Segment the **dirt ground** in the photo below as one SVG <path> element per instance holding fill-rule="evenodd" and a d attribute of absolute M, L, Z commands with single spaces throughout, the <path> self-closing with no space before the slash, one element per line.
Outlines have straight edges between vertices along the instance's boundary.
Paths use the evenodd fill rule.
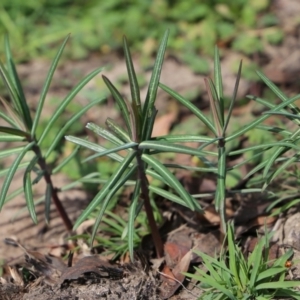
<path fill-rule="evenodd" d="M 108 265 L 101 263 L 99 268 L 105 273 L 93 277 L 93 271 L 87 271 L 66 276 L 67 280 L 47 283 L 43 276 L 26 287 L 22 285 L 22 278 L 18 284 L 10 282 L 0 282 L 0 299 L 127 299 L 197 299 L 201 293 L 194 282 L 183 281 L 184 286 L 173 296 L 168 297 L 168 288 L 163 286 L 161 274 L 154 268 L 146 269 L 143 259 L 139 258 L 135 264 L 127 263 L 120 265 Z M 28 249 L 36 251 L 44 255 L 59 257 L 66 255 L 70 242 L 66 241 L 67 234 L 55 208 L 51 205 L 51 222 L 45 231 L 44 204 L 37 205 L 38 225 L 34 226 L 25 208 L 25 200 L 23 196 L 18 196 L 5 205 L 0 214 L 0 259 L 12 267 L 24 260 L 24 250 L 4 243 L 5 237 L 18 241 Z M 248 58 L 227 49 L 222 60 L 225 94 L 231 95 L 235 77 L 231 67 L 232 63 L 241 60 L 256 59 L 265 74 L 274 82 L 291 94 L 299 93 L 300 53 L 299 48 L 300 27 L 297 17 L 300 13 L 300 2 L 296 0 L 277 0 L 272 4 L 279 18 L 286 37 L 280 46 L 267 47 L 262 55 Z M 66 63 L 59 68 L 55 76 L 48 98 L 64 96 L 78 79 L 78 74 L 85 75 L 98 66 L 111 64 L 111 68 L 103 72 L 113 83 L 126 74 L 125 62 L 117 57 L 100 58 L 94 55 L 87 60 L 78 62 Z M 174 89 L 182 95 L 193 93 L 199 106 L 208 109 L 208 102 L 205 93 L 203 75 L 196 74 L 173 57 L 167 57 L 163 67 L 161 82 Z M 295 248 L 295 261 L 300 257 L 300 214 L 296 208 L 272 223 L 276 238 L 283 244 L 289 244 Z M 194 223 L 195 217 L 184 211 L 184 216 L 179 216 L 180 207 L 172 207 L 178 216 L 178 223 L 172 225 L 172 229 L 180 228 L 175 237 L 193 236 L 193 245 L 203 242 L 204 252 L 213 254 L 220 245 L 210 233 L 197 231 Z M 49 66 L 49 62 L 37 60 L 17 67 L 26 85 L 26 94 L 33 108 L 37 101 L 42 84 Z M 78 189 L 69 191 L 60 193 L 63 204 L 73 223 L 92 198 L 88 192 Z M 172 100 L 161 90 L 158 95 L 157 109 L 162 113 L 158 113 L 158 122 L 155 128 L 157 134 L 165 134 L 161 128 L 171 128 L 177 119 L 168 113 Z M 89 110 L 81 120 L 83 125 L 89 121 L 103 125 L 107 116 L 117 119 L 118 115 L 112 105 L 107 105 L 104 112 L 103 108 Z M 262 93 L 263 87 L 259 84 L 242 79 L 239 90 L 238 99 L 248 94 Z M 83 105 L 87 103 L 86 94 L 104 88 L 100 76 L 90 82 L 84 92 L 77 97 L 77 101 Z M 54 177 L 55 186 L 59 188 L 70 181 L 66 175 L 60 174 Z M 22 174 L 17 174 L 11 187 L 10 192 L 22 185 Z M 44 193 L 46 187 L 40 184 L 35 187 L 34 193 L 37 198 Z M 299 279 L 300 273 L 299 265 L 295 265 L 292 272 L 293 279 Z M 246 113 L 252 108 L 250 104 L 236 111 L 236 115 Z M 145 72 L 138 68 L 138 58 L 135 58 L 138 73 L 142 71 L 148 81 L 150 77 L 150 71 Z M 129 87 L 126 83 L 121 87 L 124 94 L 129 95 Z M 55 269 L 59 274 L 57 278 L 61 278 L 66 270 L 63 266 L 61 270 Z M 47 105 L 47 114 L 51 114 L 54 109 L 52 105 Z M 211 181 L 207 180 L 202 186 L 214 185 Z M 12 158 L 7 158 L 3 166 L 9 165 Z M 143 87 L 141 96 L 145 99 L 146 87 Z M 237 228 L 243 231 L 243 226 L 250 227 L 249 223 Z M 240 214 L 235 214 L 232 218 L 241 218 Z M 169 239 L 169 243 L 174 242 L 174 237 Z M 51 269 L 49 277 L 54 276 Z M 66 77 L 67 83 L 61 84 Z M 0 186 L 4 183 L 1 177 Z M 258 218 L 260 214 L 256 214 L 254 218 Z M 182 228 L 184 224 L 188 229 Z"/>

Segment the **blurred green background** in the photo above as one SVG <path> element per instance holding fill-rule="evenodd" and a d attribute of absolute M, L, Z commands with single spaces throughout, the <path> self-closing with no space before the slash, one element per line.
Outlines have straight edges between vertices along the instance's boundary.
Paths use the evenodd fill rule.
<path fill-rule="evenodd" d="M 71 33 L 70 45 L 64 54 L 69 59 L 85 59 L 92 52 L 108 54 L 113 51 L 120 52 L 122 45 L 122 37 L 126 34 L 133 52 L 137 52 L 143 57 L 150 57 L 157 47 L 157 43 L 167 28 L 170 28 L 170 39 L 168 45 L 168 51 L 200 73 L 206 69 L 195 69 L 195 60 L 199 61 L 199 54 L 211 56 L 215 43 L 220 47 L 229 47 L 237 51 L 249 54 L 262 50 L 265 43 L 279 43 L 283 37 L 281 29 L 275 25 L 279 22 L 269 8 L 272 0 L 223 0 L 191 0 L 187 1 L 173 0 L 134 0 L 130 1 L 118 0 L 103 1 L 93 0 L 88 1 L 74 0 L 38 0 L 2 0 L 0 4 L 0 36 L 2 40 L 5 33 L 9 34 L 12 48 L 17 61 L 27 61 L 37 57 L 51 57 L 65 36 Z M 3 58 L 3 47 L 0 47 L 0 57 Z"/>

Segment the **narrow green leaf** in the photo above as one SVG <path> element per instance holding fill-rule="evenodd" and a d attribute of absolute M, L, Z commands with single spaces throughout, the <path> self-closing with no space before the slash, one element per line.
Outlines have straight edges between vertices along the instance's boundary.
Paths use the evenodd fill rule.
<path fill-rule="evenodd" d="M 65 136 L 65 139 L 74 143 L 78 145 L 80 145 L 97 152 L 101 152 L 98 156 L 98 157 L 103 156 L 116 152 L 130 148 L 133 148 L 137 146 L 139 144 L 134 142 L 127 143 L 117 147 L 103 151 L 103 147 L 100 146 L 96 144 L 83 139 L 72 136 Z"/>
<path fill-rule="evenodd" d="M 129 48 L 127 42 L 126 38 L 124 35 L 123 42 L 123 46 L 126 64 L 128 75 L 130 86 L 131 95 L 132 99 L 132 103 L 136 121 L 137 121 L 137 128 L 140 129 L 142 118 L 142 112 L 140 95 L 140 91 L 137 79 L 132 60 Z M 139 132 L 138 135 L 139 137 Z"/>
<path fill-rule="evenodd" d="M 169 32 L 169 30 L 167 30 L 164 35 L 159 47 L 153 69 L 145 101 L 143 109 L 143 117 L 142 136 L 142 140 L 146 140 L 150 138 L 150 136 L 146 136 L 146 131 L 148 119 L 151 118 L 151 114 L 153 113 L 154 104 L 156 99 L 157 91 L 163 63 L 165 51 L 166 51 L 167 43 Z"/>
<path fill-rule="evenodd" d="M 126 157 L 120 165 L 118 169 L 114 172 L 109 181 L 107 181 L 89 205 L 83 212 L 77 220 L 74 226 L 74 229 L 78 228 L 78 227 L 103 200 L 109 192 L 116 184 L 120 179 L 126 170 L 127 168 L 134 158 L 136 154 L 133 152 Z"/>
<path fill-rule="evenodd" d="M 86 128 L 87 128 L 91 130 L 95 133 L 107 140 L 116 145 L 118 145 L 118 146 L 123 144 L 123 141 L 114 135 L 110 132 L 103 128 L 93 123 L 89 122 L 88 124 L 87 122 Z"/>
<path fill-rule="evenodd" d="M 59 61 L 64 50 L 66 44 L 69 38 L 69 34 L 63 42 L 56 55 L 53 60 L 47 75 L 47 77 L 44 83 L 43 87 L 38 103 L 37 108 L 33 122 L 31 133 L 32 136 L 35 136 L 37 126 L 38 126 L 39 121 L 47 94 L 49 90 L 50 84 L 52 80 L 55 71 L 57 67 Z"/>
<path fill-rule="evenodd" d="M 111 82 L 106 76 L 102 75 L 103 80 L 110 91 L 113 97 L 117 103 L 119 107 L 121 114 L 125 122 L 127 129 L 129 133 L 129 136 L 132 136 L 132 130 L 135 128 L 131 128 L 130 123 L 130 114 L 125 103 L 125 101 L 122 96 L 119 92 Z"/>
<path fill-rule="evenodd" d="M 201 156 L 201 152 L 197 149 L 181 145 L 173 144 L 167 143 L 169 142 L 157 141 L 145 141 L 141 143 L 140 143 L 138 147 L 140 149 L 156 150 L 160 152 L 168 152 L 179 153 L 197 156 Z"/>
<path fill-rule="evenodd" d="M 225 141 L 228 142 L 234 139 L 235 139 L 251 129 L 255 128 L 255 127 L 261 123 L 269 117 L 269 115 L 262 115 L 262 116 L 256 119 L 252 122 L 245 126 L 241 129 L 229 136 L 225 138 Z M 281 103 L 274 108 L 273 110 L 274 112 L 279 111 L 286 106 L 294 102 L 300 98 L 300 94 L 289 99 L 285 102 Z M 246 96 L 250 99 L 256 99 L 256 97 L 252 96 Z"/>
<path fill-rule="evenodd" d="M 214 84 L 210 78 L 204 78 L 204 80 L 209 98 L 210 106 L 212 112 L 214 123 L 217 133 L 217 137 L 221 137 L 222 135 L 222 130 L 224 122 L 223 114 L 222 114 L 219 100 L 217 99 L 217 95 Z"/>
<path fill-rule="evenodd" d="M 132 199 L 133 199 L 130 206 L 128 220 L 128 248 L 130 256 L 131 261 L 133 262 L 134 260 L 134 241 L 135 231 L 134 222 L 136 218 L 137 212 L 137 204 L 140 197 L 140 188 L 141 184 L 140 180 L 137 180 L 135 188 L 133 194 Z"/>
<path fill-rule="evenodd" d="M 147 121 L 145 121 L 145 127 L 143 127 L 142 131 L 145 137 L 150 137 L 148 138 L 143 138 L 140 140 L 146 140 L 151 138 L 155 121 L 156 116 L 158 111 L 157 111 L 155 107 L 153 107 L 152 112 L 148 114 L 147 119 Z"/>
<path fill-rule="evenodd" d="M 14 128 L 16 128 L 26 132 L 26 126 L 24 123 L 23 118 L 19 113 L 14 107 L 13 103 L 7 101 L 1 97 L 0 96 L 0 101 L 2 104 L 4 108 L 5 113 L 0 112 L 0 114 L 1 118 L 7 122 Z"/>
<path fill-rule="evenodd" d="M 186 142 L 193 142 L 198 143 L 205 142 L 209 142 L 213 140 L 215 141 L 217 139 L 209 137 L 198 135 L 163 135 L 165 136 L 161 136 L 155 137 L 151 140 L 156 141 L 164 141 L 169 143 Z"/>
<path fill-rule="evenodd" d="M 79 150 L 80 146 L 78 146 L 80 145 L 76 146 L 70 155 L 65 158 L 52 170 L 51 174 L 55 174 L 57 173 L 66 165 L 76 156 Z"/>
<path fill-rule="evenodd" d="M 25 141 L 24 137 L 13 135 L 6 134 L 4 135 L 0 135 L 0 142 L 20 142 Z"/>
<path fill-rule="evenodd" d="M 25 138 L 29 138 L 31 136 L 28 133 L 18 129 L 14 128 L 7 127 L 3 126 L 0 126 L 0 132 L 6 133 L 9 134 L 16 136 L 25 137 Z"/>
<path fill-rule="evenodd" d="M 249 151 L 254 151 L 261 150 L 261 153 L 266 152 L 266 151 L 271 149 L 274 147 L 287 147 L 295 150 L 298 151 L 300 150 L 299 146 L 296 145 L 290 142 L 291 140 L 292 139 L 288 138 L 281 141 L 277 141 L 272 143 L 268 143 L 260 145 L 251 146 L 245 149 L 241 149 L 233 151 L 232 151 L 227 155 L 231 156 L 234 156 L 240 154 L 245 153 Z"/>
<path fill-rule="evenodd" d="M 41 144 L 51 129 L 56 120 L 58 119 L 66 107 L 74 98 L 85 85 L 93 78 L 102 71 L 103 68 L 98 68 L 89 74 L 80 81 L 72 90 L 61 103 L 49 120 L 47 125 L 38 141 L 38 145 L 42 145 Z"/>
<path fill-rule="evenodd" d="M 21 187 L 17 189 L 11 193 L 7 196 L 6 196 L 4 204 L 5 203 L 6 203 L 13 199 L 17 196 L 23 193 L 24 189 L 22 185 Z M 27 206 L 26 208 L 25 206 L 24 211 L 27 210 Z"/>
<path fill-rule="evenodd" d="M 262 238 L 256 246 L 255 245 L 254 253 L 251 254 L 248 263 L 252 263 L 251 266 L 249 264 L 249 268 L 252 266 L 251 270 L 250 279 L 249 283 L 250 287 L 254 287 L 257 281 L 257 278 L 259 274 L 259 270 L 261 266 L 262 260 L 263 248 L 265 245 L 264 241 Z"/>
<path fill-rule="evenodd" d="M 298 287 L 299 285 L 299 281 L 280 281 L 278 282 L 269 282 L 260 284 L 255 287 L 256 290 L 269 289 L 276 289 L 287 288 Z"/>
<path fill-rule="evenodd" d="M 299 158 L 298 159 L 298 154 L 294 154 L 293 156 L 283 163 L 280 167 L 276 168 L 276 169 L 272 174 L 268 176 L 267 181 L 268 185 L 270 183 L 286 169 L 291 165 L 293 164 L 293 165 L 297 162 Z"/>
<path fill-rule="evenodd" d="M 0 151 L 0 158 L 7 157 L 5 156 L 10 156 L 10 155 L 19 153 L 23 151 L 25 146 L 20 146 L 22 147 L 19 147 L 3 150 Z"/>
<path fill-rule="evenodd" d="M 214 84 L 215 86 L 218 99 L 224 98 L 223 97 L 223 90 L 222 77 L 220 60 L 219 51 L 217 46 L 215 46 L 214 59 Z"/>
<path fill-rule="evenodd" d="M 142 155 L 142 160 L 146 162 L 150 166 L 161 176 L 162 176 L 167 183 L 176 191 L 190 209 L 193 210 L 198 209 L 196 210 L 201 210 L 201 208 L 198 202 L 193 198 L 192 198 L 190 194 L 185 191 L 185 190 L 173 174 L 158 161 L 149 155 L 145 154 Z"/>
<path fill-rule="evenodd" d="M 275 150 L 273 154 L 272 153 L 270 157 L 267 161 L 267 163 L 263 172 L 263 178 L 267 178 L 266 183 L 267 184 L 271 183 L 270 182 L 268 176 L 268 174 L 272 166 L 275 162 L 277 158 L 281 156 L 286 152 L 290 150 L 290 147 L 279 147 L 279 148 Z"/>
<path fill-rule="evenodd" d="M 107 156 L 114 160 L 118 162 L 122 162 L 124 159 L 124 157 L 120 155 L 115 153 L 110 153 L 112 154 L 108 154 Z M 96 154 L 89 156 L 81 161 L 82 163 L 89 162 L 87 161 L 93 160 L 99 157 L 103 156 L 102 153 L 96 153 Z M 100 147 L 104 150 L 102 151 L 106 151 L 107 149 L 101 146 L 98 147 Z"/>
<path fill-rule="evenodd" d="M 0 210 L 1 210 L 5 201 L 6 195 L 8 191 L 10 185 L 13 179 L 15 173 L 21 161 L 27 152 L 33 147 L 35 143 L 33 142 L 31 142 L 23 148 L 22 152 L 21 152 L 11 166 L 11 167 L 3 183 L 0 193 Z"/>
<path fill-rule="evenodd" d="M 84 107 L 78 112 L 69 119 L 66 123 L 59 131 L 55 137 L 55 138 L 51 144 L 45 155 L 45 159 L 46 158 L 50 155 L 53 150 L 61 141 L 61 139 L 68 129 L 88 110 L 95 105 L 105 100 L 105 98 L 101 98 L 94 101 L 93 101 Z"/>
<path fill-rule="evenodd" d="M 106 122 L 105 122 L 111 132 L 113 133 L 120 139 L 124 142 L 131 142 L 131 139 L 128 133 L 124 130 L 111 119 L 107 117 Z"/>
<path fill-rule="evenodd" d="M 224 136 L 228 126 L 230 118 L 231 118 L 232 113 L 234 105 L 236 101 L 237 94 L 240 80 L 241 76 L 242 66 L 242 62 L 241 60 L 239 67 L 235 84 L 232 98 L 230 104 L 227 116 L 223 130 L 223 134 L 222 135 Z"/>
<path fill-rule="evenodd" d="M 220 284 L 215 280 L 212 278 L 208 276 L 204 276 L 202 277 L 201 278 L 201 282 L 206 284 L 214 288 L 219 291 L 220 291 L 224 294 L 230 299 L 232 300 L 236 300 L 236 297 L 224 286 Z M 193 278 L 197 280 L 197 275 L 189 274 L 189 277 Z M 225 299 L 227 298 L 223 298 L 221 299 Z"/>
<path fill-rule="evenodd" d="M 1 61 L 0 62 L 0 74 L 6 87 L 7 88 L 10 95 L 11 100 L 14 107 L 14 108 L 19 115 L 20 116 L 22 116 L 22 109 L 20 105 L 19 96 L 12 81 L 8 72 Z"/>
<path fill-rule="evenodd" d="M 287 130 L 283 128 L 271 126 L 263 125 L 259 125 L 255 128 L 265 131 L 268 131 L 274 133 L 278 133 L 285 137 L 285 138 L 289 138 L 292 134 L 292 132 Z"/>
<path fill-rule="evenodd" d="M 218 170 L 214 165 L 210 164 L 209 163 L 209 167 L 206 168 L 202 167 L 194 167 L 186 165 L 174 164 L 172 164 L 164 163 L 164 166 L 168 168 L 180 169 L 193 171 L 200 172 L 206 172 L 213 173 L 217 174 L 217 170 Z M 206 160 L 205 163 L 207 164 Z M 202 161 L 202 156 L 201 159 Z"/>
<path fill-rule="evenodd" d="M 110 186 L 108 191 L 103 202 L 102 201 L 102 196 L 100 196 L 98 200 L 99 204 L 102 203 L 102 205 L 94 225 L 91 237 L 91 246 L 93 242 L 97 233 L 98 228 L 107 207 L 109 203 L 112 198 L 116 193 L 125 183 L 133 174 L 136 170 L 136 168 L 132 168 L 123 176 L 122 176 L 126 171 L 127 166 L 124 165 L 123 168 L 120 164 L 120 168 L 117 171 L 119 177 L 115 177 L 113 174 L 108 182 L 113 182 L 114 184 Z M 96 196 L 93 201 L 96 201 L 97 194 Z M 121 233 L 123 229 L 122 227 L 119 233 Z"/>
<path fill-rule="evenodd" d="M 10 168 L 9 166 L 8 168 L 2 169 L 0 171 L 0 177 L 4 176 L 9 172 Z M 29 162 L 23 162 L 25 163 L 20 163 L 18 167 L 18 170 L 25 168 L 28 166 Z"/>
<path fill-rule="evenodd" d="M 264 279 L 268 278 L 272 279 L 273 276 L 278 274 L 281 273 L 286 273 L 286 268 L 284 267 L 272 267 L 268 269 L 259 273 L 257 277 L 257 282 L 258 282 Z"/>
<path fill-rule="evenodd" d="M 276 96 L 277 96 L 285 103 L 287 102 L 289 98 L 272 82 L 262 73 L 260 71 L 256 71 L 259 76 L 264 82 L 273 92 Z M 289 107 L 295 115 L 299 115 L 300 114 L 300 110 L 295 104 L 291 103 L 287 105 L 289 106 Z M 295 120 L 297 124 L 300 124 L 300 120 L 294 119 L 294 122 Z"/>
<path fill-rule="evenodd" d="M 274 267 L 279 266 L 285 266 L 287 260 L 290 260 L 294 253 L 293 249 L 291 248 L 289 249 L 282 255 L 276 260 L 275 261 L 273 264 Z"/>
<path fill-rule="evenodd" d="M 278 104 L 274 104 L 267 100 L 265 100 L 259 97 L 251 95 L 249 95 L 245 96 L 249 99 L 253 100 L 258 103 L 261 104 L 266 107 L 272 109 L 276 108 Z M 288 111 L 284 108 L 283 108 L 279 111 L 286 112 Z"/>
<path fill-rule="evenodd" d="M 169 152 L 180 153 L 197 156 L 197 157 L 201 158 L 202 161 L 205 162 L 205 156 L 209 156 L 209 155 L 213 156 L 217 156 L 218 155 L 214 152 L 207 151 L 203 151 L 189 147 L 181 145 L 174 144 L 170 144 L 166 142 L 150 141 L 146 141 L 139 144 L 139 149 L 150 150 L 152 150 L 151 154 L 165 152 Z"/>
<path fill-rule="evenodd" d="M 290 120 L 299 119 L 300 121 L 300 115 L 296 115 L 291 113 L 283 112 L 279 112 L 265 111 L 267 112 L 263 112 L 263 114 L 276 115 L 284 116 L 290 119 Z"/>
<path fill-rule="evenodd" d="M 233 274 L 234 278 L 235 281 L 239 288 L 240 289 L 242 289 L 242 287 L 239 274 L 240 262 L 237 261 L 237 251 L 239 251 L 238 247 L 235 244 L 233 228 L 233 224 L 229 224 L 227 228 L 227 237 L 229 257 L 229 268 Z"/>
<path fill-rule="evenodd" d="M 15 65 L 13 60 L 11 51 L 10 49 L 8 37 L 6 35 L 5 42 L 6 58 L 9 78 L 10 76 L 11 84 L 14 86 L 15 96 L 17 96 L 14 100 L 19 103 L 17 105 L 20 110 L 19 111 L 22 115 L 22 117 L 26 125 L 26 128 L 30 130 L 32 126 L 32 120 L 29 109 L 19 77 L 17 73 Z"/>
<path fill-rule="evenodd" d="M 194 104 L 187 100 L 179 94 L 170 88 L 161 83 L 160 82 L 159 86 L 170 95 L 173 97 L 187 108 L 211 130 L 216 137 L 217 135 L 217 133 L 211 121 L 197 108 Z"/>
<path fill-rule="evenodd" d="M 9 124 L 14 128 L 19 128 L 19 124 L 14 120 L 6 114 L 0 111 L 0 118 L 7 122 Z M 1 100 L 1 96 L 0 98 Z"/>
<path fill-rule="evenodd" d="M 8 72 L 14 84 L 15 88 L 18 93 L 20 98 L 22 101 L 26 101 L 25 95 L 22 86 L 21 82 L 17 73 L 16 69 L 12 55 L 11 49 L 10 47 L 8 35 L 5 35 L 5 48 L 6 60 L 7 64 Z"/>
<path fill-rule="evenodd" d="M 34 156 L 32 160 L 31 160 L 24 173 L 23 180 L 24 191 L 26 202 L 27 207 L 32 220 L 36 225 L 38 221 L 35 210 L 35 207 L 33 198 L 32 185 L 31 176 L 31 172 L 35 166 L 38 160 L 38 156 Z"/>
<path fill-rule="evenodd" d="M 252 176 L 252 175 L 257 173 L 260 170 L 264 168 L 268 161 L 264 161 L 258 165 L 249 172 L 244 178 L 248 178 Z"/>
<path fill-rule="evenodd" d="M 154 192 L 154 193 L 163 197 L 171 201 L 181 205 L 184 206 L 188 207 L 184 201 L 179 197 L 163 189 L 153 186 L 150 185 L 149 188 L 150 191 Z"/>

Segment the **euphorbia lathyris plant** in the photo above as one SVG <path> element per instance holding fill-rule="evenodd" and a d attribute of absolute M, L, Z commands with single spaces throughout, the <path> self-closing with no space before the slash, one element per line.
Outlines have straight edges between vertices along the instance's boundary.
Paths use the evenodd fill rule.
<path fill-rule="evenodd" d="M 21 193 L 24 192 L 28 210 L 33 221 L 37 224 L 37 218 L 33 196 L 32 186 L 37 183 L 43 178 L 46 185 L 45 195 L 40 199 L 45 201 L 45 216 L 47 223 L 50 218 L 50 205 L 52 200 L 67 230 L 72 231 L 72 224 L 58 196 L 59 189 L 54 186 L 52 179 L 52 175 L 60 171 L 70 160 L 75 154 L 77 150 L 72 153 L 71 156 L 61 161 L 57 164 L 49 163 L 49 157 L 61 143 L 63 137 L 68 129 L 89 109 L 96 104 L 104 100 L 104 98 L 95 100 L 80 110 L 69 119 L 63 127 L 59 129 L 54 138 L 50 133 L 55 129 L 56 122 L 61 116 L 67 106 L 87 83 L 103 69 L 100 68 L 96 69 L 81 80 L 68 94 L 59 104 L 54 114 L 51 115 L 46 126 L 41 125 L 41 116 L 52 79 L 57 66 L 66 44 L 69 37 L 67 37 L 58 51 L 52 63 L 43 86 L 34 116 L 30 110 L 23 88 L 14 63 L 9 45 L 8 39 L 5 40 L 6 58 L 6 64 L 0 63 L 0 74 L 9 94 L 11 102 L 9 102 L 0 97 L 1 102 L 6 111 L 0 111 L 0 118 L 5 122 L 5 126 L 0 126 L 0 142 L 19 142 L 18 146 L 12 147 L 8 149 L 0 150 L 0 156 L 1 158 L 11 155 L 18 154 L 13 163 L 7 168 L 1 170 L 0 176 L 6 176 L 0 191 L 0 211 L 4 203 Z M 10 195 L 6 195 L 13 180 L 15 173 L 26 167 L 23 177 L 23 186 L 15 191 Z M 44 143 L 46 139 L 51 139 L 50 147 L 45 150 Z M 30 161 L 26 161 L 25 157 L 30 151 L 33 155 Z M 35 178 L 31 179 L 32 172 L 36 174 Z M 39 127 L 41 134 L 36 134 Z"/>
<path fill-rule="evenodd" d="M 104 185 L 76 222 L 75 227 L 79 226 L 82 221 L 87 218 L 96 207 L 100 206 L 101 208 L 95 223 L 92 235 L 92 242 L 94 239 L 99 225 L 107 207 L 114 194 L 123 186 L 125 182 L 135 176 L 136 184 L 132 195 L 129 213 L 128 227 L 124 231 L 124 235 L 128 234 L 128 245 L 131 258 L 133 260 L 133 253 L 134 221 L 141 209 L 142 205 L 144 205 L 155 247 L 157 256 L 161 257 L 163 253 L 163 244 L 154 217 L 152 208 L 150 202 L 149 191 L 159 194 L 170 200 L 186 206 L 192 210 L 201 210 L 200 205 L 182 186 L 173 174 L 160 162 L 152 155 L 161 152 L 179 152 L 197 156 L 200 152 L 195 149 L 179 145 L 153 140 L 151 138 L 153 128 L 157 111 L 156 112 L 155 104 L 159 82 L 168 36 L 168 30 L 164 36 L 158 50 L 157 55 L 144 104 L 142 105 L 137 78 L 126 39 L 124 37 L 124 49 L 127 69 L 131 92 L 131 101 L 125 100 L 109 79 L 103 76 L 103 79 L 118 105 L 126 126 L 125 129 L 118 125 L 112 120 L 108 118 L 106 122 L 108 130 L 91 123 L 87 124 L 88 128 L 101 136 L 116 146 L 111 149 L 107 149 L 94 143 L 75 137 L 67 136 L 66 139 L 83 146 L 84 146 L 99 153 L 91 157 L 106 155 L 115 160 L 120 162 L 120 165 L 110 178 Z M 146 174 L 162 181 L 174 191 L 177 195 L 159 188 L 149 185 Z M 116 153 L 121 150 L 127 150 L 127 155 L 124 157 Z"/>

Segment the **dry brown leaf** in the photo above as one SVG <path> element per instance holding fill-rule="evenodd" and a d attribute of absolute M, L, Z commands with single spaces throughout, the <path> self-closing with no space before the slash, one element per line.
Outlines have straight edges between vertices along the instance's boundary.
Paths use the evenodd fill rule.
<path fill-rule="evenodd" d="M 160 116 L 156 118 L 153 129 L 152 133 L 152 137 L 162 136 L 165 135 L 169 134 L 171 127 L 176 120 L 178 116 L 179 109 L 177 103 L 173 101 L 174 102 L 171 102 L 169 106 L 169 110 L 167 113 Z"/>
<path fill-rule="evenodd" d="M 166 266 L 164 268 L 162 272 L 163 278 L 163 282 L 161 286 L 160 287 L 160 296 L 164 299 L 169 299 L 177 290 L 182 284 L 182 283 L 185 278 L 185 277 L 182 273 L 187 271 L 189 267 L 192 255 L 192 251 L 191 250 L 186 253 L 172 271 Z"/>

